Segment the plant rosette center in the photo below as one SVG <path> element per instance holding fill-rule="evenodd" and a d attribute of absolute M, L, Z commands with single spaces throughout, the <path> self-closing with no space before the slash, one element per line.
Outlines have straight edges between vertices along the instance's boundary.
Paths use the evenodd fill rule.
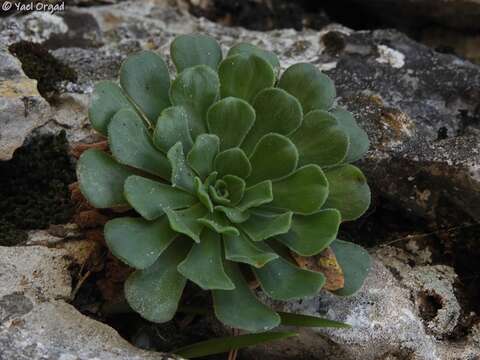
<path fill-rule="evenodd" d="M 369 146 L 367 135 L 357 124 L 352 114 L 334 104 L 336 94 L 333 82 L 313 65 L 304 63 L 292 65 L 280 75 L 280 64 L 275 54 L 245 43 L 233 46 L 224 58 L 218 42 L 208 36 L 196 34 L 179 36 L 171 43 L 171 56 L 178 72 L 172 80 L 164 60 L 153 51 L 143 51 L 127 58 L 121 67 L 119 84 L 110 80 L 98 83 L 92 96 L 89 117 L 93 128 L 108 138 L 110 153 L 94 149 L 87 150 L 80 158 L 77 167 L 80 189 L 88 201 L 97 208 L 128 207 L 138 215 L 113 219 L 105 225 L 105 240 L 112 253 L 135 270 L 125 282 L 125 297 L 132 309 L 152 322 L 167 322 L 174 316 L 187 280 L 212 293 L 215 316 L 226 325 L 252 332 L 269 330 L 281 324 L 283 316 L 258 300 L 248 284 L 247 278 L 255 278 L 266 295 L 275 300 L 299 299 L 316 295 L 325 284 L 325 274 L 317 269 L 298 266 L 298 258 L 314 257 L 328 249 L 335 258 L 343 274 L 343 287 L 333 292 L 341 296 L 351 295 L 361 287 L 370 266 L 369 254 L 357 245 L 337 239 L 340 222 L 355 220 L 366 211 L 370 203 L 370 191 L 363 173 L 351 163 L 361 158 Z"/>

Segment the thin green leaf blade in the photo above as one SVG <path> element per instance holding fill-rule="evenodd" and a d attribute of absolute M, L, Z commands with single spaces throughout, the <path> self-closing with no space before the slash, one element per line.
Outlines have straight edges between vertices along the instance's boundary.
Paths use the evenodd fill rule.
<path fill-rule="evenodd" d="M 314 316 L 299 314 L 290 313 L 284 312 L 279 312 L 281 319 L 281 324 L 285 326 L 311 327 L 328 328 L 351 328 L 351 325 L 345 323 L 327 319 Z"/>

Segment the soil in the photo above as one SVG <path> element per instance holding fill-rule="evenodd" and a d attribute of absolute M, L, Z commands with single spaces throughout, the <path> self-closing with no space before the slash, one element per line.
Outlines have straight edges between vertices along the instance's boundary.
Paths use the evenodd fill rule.
<path fill-rule="evenodd" d="M 26 240 L 26 232 L 30 230 L 47 228 L 50 224 L 58 224 L 68 222 L 73 213 L 68 186 L 75 178 L 75 170 L 68 154 L 68 147 L 65 132 L 55 135 L 44 135 L 34 137 L 25 145 L 17 150 L 11 160 L 6 162 L 0 162 L 0 231 L 0 245 L 7 246 L 15 245 Z"/>

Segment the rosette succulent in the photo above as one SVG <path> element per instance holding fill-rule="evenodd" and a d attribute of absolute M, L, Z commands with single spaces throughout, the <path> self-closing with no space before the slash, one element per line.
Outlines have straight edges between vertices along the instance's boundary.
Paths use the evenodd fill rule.
<path fill-rule="evenodd" d="M 78 161 L 78 177 L 82 193 L 94 207 L 130 209 L 128 215 L 110 220 L 105 227 L 105 239 L 112 253 L 135 270 L 125 282 L 125 296 L 131 308 L 150 321 L 165 322 L 174 316 L 187 280 L 211 292 L 215 316 L 226 325 L 254 332 L 270 329 L 280 324 L 280 315 L 258 300 L 250 285 L 255 278 L 265 294 L 276 301 L 316 296 L 326 281 L 321 272 L 299 266 L 295 258 L 316 256 L 329 247 L 333 251 L 344 275 L 344 287 L 334 292 L 348 296 L 361 286 L 369 265 L 368 254 L 359 246 L 336 239 L 341 222 L 357 219 L 370 205 L 370 192 L 364 176 L 358 168 L 348 163 L 359 159 L 368 149 L 368 139 L 349 112 L 334 106 L 335 88 L 331 80 L 311 64 L 302 63 L 293 65 L 280 75 L 280 64 L 275 54 L 245 43 L 234 45 L 223 59 L 221 48 L 213 38 L 199 34 L 178 36 L 171 44 L 171 57 L 178 73 L 172 81 L 166 64 L 156 52 L 144 51 L 127 58 L 120 69 L 120 84 L 108 81 L 97 83 L 88 113 L 93 128 L 107 137 L 111 154 L 94 149 L 87 150 Z"/>

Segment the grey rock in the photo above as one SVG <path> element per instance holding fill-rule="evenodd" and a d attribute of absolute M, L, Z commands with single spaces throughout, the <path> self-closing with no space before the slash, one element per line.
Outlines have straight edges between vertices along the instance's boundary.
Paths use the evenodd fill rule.
<path fill-rule="evenodd" d="M 92 359 L 111 360 L 117 359 L 134 360 L 173 360 L 178 358 L 166 354 L 149 352 L 138 349 L 131 345 L 114 330 L 108 326 L 83 315 L 67 302 L 72 290 L 69 268 L 74 258 L 69 254 L 77 252 L 78 248 L 70 250 L 49 248 L 42 246 L 27 246 L 23 247 L 0 247 L 0 360 L 7 360 L 50 360 L 69 359 L 88 360 Z"/>

